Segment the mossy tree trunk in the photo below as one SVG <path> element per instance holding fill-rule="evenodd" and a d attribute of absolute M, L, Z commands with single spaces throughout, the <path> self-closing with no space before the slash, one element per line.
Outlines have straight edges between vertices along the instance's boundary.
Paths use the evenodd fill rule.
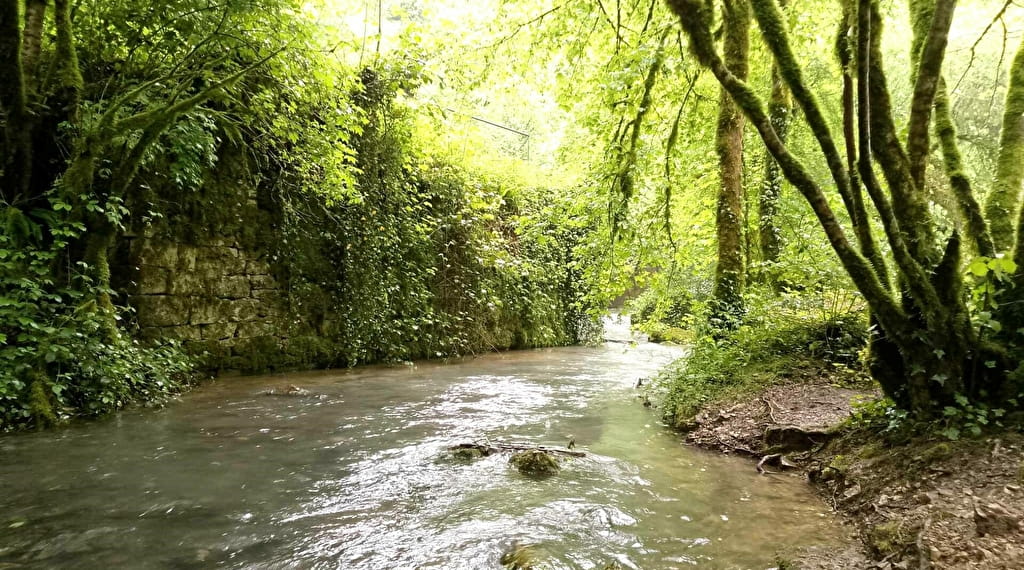
<path fill-rule="evenodd" d="M 744 220 L 743 213 L 743 115 L 733 102 L 727 90 L 722 88 L 720 94 L 716 136 L 716 148 L 719 159 L 720 184 L 717 203 L 716 223 L 717 237 L 717 261 L 710 319 L 714 328 L 734 328 L 742 317 L 744 276 L 743 241 Z M 745 79 L 748 71 L 750 13 L 747 0 L 725 0 L 723 13 L 725 63 L 740 79 Z"/>
<path fill-rule="evenodd" d="M 0 199 L 10 205 L 20 201 L 29 190 L 31 163 L 31 140 L 30 121 L 23 66 L 22 25 L 18 0 L 0 0 L 0 79 L 0 109 L 6 116 L 6 125 L 0 145 Z"/>
<path fill-rule="evenodd" d="M 1006 362 L 999 347 L 981 341 L 970 321 L 961 274 L 961 236 L 957 230 L 940 238 L 942 230 L 932 220 L 924 187 L 929 145 L 901 143 L 895 124 L 881 56 L 881 17 L 877 3 L 870 0 L 851 1 L 844 10 L 857 40 L 855 51 L 840 38 L 844 61 L 844 135 L 848 155 L 844 161 L 815 94 L 810 90 L 791 48 L 785 24 L 775 0 L 750 0 L 763 36 L 795 101 L 799 104 L 829 168 L 834 183 L 850 215 L 860 247 L 853 246 L 820 185 L 779 136 L 760 97 L 725 62 L 714 45 L 710 2 L 703 0 L 667 0 L 677 15 L 699 61 L 710 69 L 757 130 L 787 179 L 806 199 L 845 270 L 864 297 L 878 326 L 875 371 L 890 370 L 878 378 L 884 391 L 900 406 L 928 418 L 963 395 L 971 400 L 995 402 L 1006 396 Z M 954 1 L 941 0 L 928 7 L 927 30 L 914 41 L 918 53 L 908 132 L 927 137 L 936 100 L 941 92 L 941 69 Z M 884 230 L 900 290 L 893 292 L 887 277 L 886 264 L 872 244 L 871 227 L 864 219 L 867 213 L 858 198 L 864 189 Z M 853 127 L 853 83 L 851 70 L 857 71 L 856 134 Z M 875 178 L 876 168 L 881 170 L 885 183 Z"/>
<path fill-rule="evenodd" d="M 997 250 L 1003 252 L 1011 248 L 1014 243 L 1014 221 L 1018 219 L 1020 198 L 1024 176 L 1024 41 L 1017 49 L 1010 71 L 1010 78 L 1005 102 L 996 174 L 993 187 L 986 205 L 986 212 L 991 224 L 992 235 Z M 1020 259 L 1024 261 L 1024 255 L 1017 255 Z M 1017 228 L 1019 245 L 1020 228 Z M 1024 227 L 1024 218 L 1019 225 Z"/>
<path fill-rule="evenodd" d="M 759 246 L 763 267 L 760 273 L 762 277 L 773 289 L 778 290 L 779 284 L 776 267 L 780 259 L 782 244 L 781 229 L 778 222 L 779 203 L 784 179 L 778 164 L 770 152 L 765 151 L 765 171 L 758 206 L 758 222 Z M 781 142 L 786 142 L 792 110 L 789 95 L 776 64 L 771 71 L 772 87 L 768 106 L 769 118 Z"/>

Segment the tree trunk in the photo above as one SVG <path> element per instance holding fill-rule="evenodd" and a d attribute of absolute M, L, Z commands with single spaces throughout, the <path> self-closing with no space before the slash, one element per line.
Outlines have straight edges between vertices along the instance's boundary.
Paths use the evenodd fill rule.
<path fill-rule="evenodd" d="M 718 243 L 718 253 L 710 323 L 717 328 L 732 328 L 737 325 L 743 311 L 743 290 L 744 264 L 742 250 L 743 243 L 742 170 L 743 135 L 743 116 L 732 100 L 727 90 L 722 88 L 720 94 L 716 139 L 716 147 L 719 158 L 720 182 L 716 222 Z M 725 38 L 724 42 L 725 64 L 739 79 L 746 79 L 748 67 L 749 33 L 750 15 L 747 0 L 727 0 L 724 5 L 724 18 Z"/>
<path fill-rule="evenodd" d="M 21 37 L 21 23 L 19 19 L 19 0 L 0 0 L 0 79 L 0 108 L 6 115 L 6 127 L 0 146 L 0 199 L 10 204 L 16 204 L 29 189 L 31 166 L 31 135 L 28 128 L 29 122 L 23 71 Z"/>
<path fill-rule="evenodd" d="M 1017 218 L 1022 182 L 1024 178 L 1024 41 L 1018 49 L 1010 70 L 1010 76 L 1004 110 L 997 167 L 994 186 L 985 207 L 997 251 L 1005 251 L 1014 245 L 1014 222 Z M 1024 254 L 1021 250 L 1021 244 L 1019 240 L 1015 257 L 1024 260 Z M 1024 226 L 1022 219 L 1020 226 Z"/>
<path fill-rule="evenodd" d="M 69 121 L 76 122 L 78 118 L 78 110 L 83 82 L 74 43 L 74 37 L 71 16 L 71 0 L 55 0 L 55 8 L 54 15 L 56 32 L 55 55 L 56 89 L 47 102 L 50 107 L 56 110 Z"/>
<path fill-rule="evenodd" d="M 773 289 L 778 290 L 779 285 L 776 266 L 779 261 L 782 247 L 781 230 L 776 219 L 778 214 L 783 178 L 780 168 L 770 152 L 765 150 L 765 173 L 760 196 L 758 214 L 758 225 L 761 260 L 764 265 L 761 273 L 764 279 Z M 768 109 L 770 120 L 781 142 L 786 142 L 792 110 L 788 93 L 780 75 L 776 64 L 772 70 L 772 86 Z"/>
<path fill-rule="evenodd" d="M 23 73 L 26 91 L 33 92 L 37 85 L 36 67 L 41 49 L 41 42 L 47 4 L 47 0 L 27 0 L 25 8 L 25 21 L 22 44 L 22 57 Z"/>

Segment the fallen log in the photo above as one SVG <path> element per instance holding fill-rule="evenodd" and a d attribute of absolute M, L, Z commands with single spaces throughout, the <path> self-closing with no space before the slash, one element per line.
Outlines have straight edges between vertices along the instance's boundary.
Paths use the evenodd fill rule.
<path fill-rule="evenodd" d="M 469 443 L 462 443 L 449 447 L 450 450 L 467 449 L 475 449 L 485 456 L 501 452 L 509 452 L 530 451 L 534 450 L 548 453 L 565 455 L 575 457 L 586 457 L 586 453 L 566 448 L 541 445 L 523 442 L 487 442 L 485 443 L 475 442 Z"/>

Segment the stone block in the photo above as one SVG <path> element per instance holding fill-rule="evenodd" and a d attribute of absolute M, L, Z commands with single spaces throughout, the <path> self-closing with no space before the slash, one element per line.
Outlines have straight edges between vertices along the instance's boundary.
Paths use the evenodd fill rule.
<path fill-rule="evenodd" d="M 282 292 L 277 289 L 253 289 L 251 294 L 253 298 L 259 300 L 264 307 L 264 312 L 278 314 L 276 308 L 280 306 L 283 302 L 284 297 Z"/>
<path fill-rule="evenodd" d="M 205 279 L 197 273 L 193 272 L 176 272 L 169 277 L 169 294 L 179 296 L 211 296 Z"/>
<path fill-rule="evenodd" d="M 224 313 L 228 320 L 232 322 L 239 322 L 255 320 L 259 318 L 261 314 L 266 314 L 266 310 L 258 300 L 252 299 L 240 299 L 224 301 Z"/>
<path fill-rule="evenodd" d="M 200 249 L 193 246 L 184 246 L 179 246 L 179 248 L 176 269 L 183 272 L 191 272 L 195 271 Z"/>
<path fill-rule="evenodd" d="M 142 242 L 139 247 L 138 263 L 141 265 L 147 265 L 161 267 L 170 269 L 177 267 L 178 257 L 178 244 L 158 243 L 152 240 L 139 240 Z"/>
<path fill-rule="evenodd" d="M 259 275 L 264 275 L 268 276 L 271 272 L 269 264 L 265 261 L 260 259 L 247 259 L 245 270 L 246 274 L 254 276 Z"/>
<path fill-rule="evenodd" d="M 210 283 L 209 294 L 220 298 L 237 299 L 241 299 L 250 297 L 251 291 L 249 277 L 239 275 L 233 276 L 223 276 L 219 279 L 215 280 Z"/>
<path fill-rule="evenodd" d="M 141 295 L 160 295 L 167 294 L 169 290 L 168 282 L 170 274 L 170 270 L 164 268 L 153 266 L 144 266 L 139 269 L 137 280 L 137 293 Z"/>
<path fill-rule="evenodd" d="M 237 323 L 237 338 L 251 338 L 275 336 L 281 333 L 278 324 L 268 321 L 250 321 Z"/>
<path fill-rule="evenodd" d="M 248 279 L 253 290 L 262 289 L 260 290 L 274 289 L 278 289 L 278 285 L 275 279 L 271 275 L 265 274 L 254 274 L 250 273 Z"/>
<path fill-rule="evenodd" d="M 192 301 L 192 307 L 190 323 L 194 325 L 200 325 L 225 322 L 230 321 L 230 315 L 228 302 L 219 299 L 211 298 L 194 298 Z"/>
<path fill-rule="evenodd" d="M 158 330 L 161 338 L 169 340 L 192 341 L 196 341 L 201 340 L 201 332 L 199 327 L 186 325 L 180 326 L 163 327 Z"/>
<path fill-rule="evenodd" d="M 244 274 L 245 270 L 245 260 L 236 254 L 230 253 L 238 251 L 231 248 L 204 248 L 202 256 L 196 260 L 196 272 L 208 278 L 213 279 L 219 278 L 223 276 Z"/>
<path fill-rule="evenodd" d="M 188 324 L 190 317 L 189 305 L 186 299 L 168 295 L 136 295 L 129 298 L 130 304 L 136 309 L 139 325 L 144 328 L 149 327 L 161 327 Z"/>
<path fill-rule="evenodd" d="M 225 322 L 223 323 L 213 323 L 199 326 L 203 340 L 223 340 L 233 338 L 238 327 L 236 323 Z"/>

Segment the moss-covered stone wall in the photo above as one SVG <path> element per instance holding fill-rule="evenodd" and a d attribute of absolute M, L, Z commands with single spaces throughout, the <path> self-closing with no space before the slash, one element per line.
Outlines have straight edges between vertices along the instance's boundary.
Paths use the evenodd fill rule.
<path fill-rule="evenodd" d="M 159 232 L 151 231 L 129 240 L 127 299 L 133 309 L 140 337 L 146 340 L 173 339 L 182 341 L 195 354 L 206 354 L 206 362 L 213 368 L 248 370 L 264 368 L 252 359 L 253 343 L 279 348 L 288 339 L 288 328 L 284 316 L 282 292 L 271 271 L 266 255 L 258 250 L 242 247 L 238 240 L 223 236 L 200 238 L 198 243 L 183 243 Z"/>

